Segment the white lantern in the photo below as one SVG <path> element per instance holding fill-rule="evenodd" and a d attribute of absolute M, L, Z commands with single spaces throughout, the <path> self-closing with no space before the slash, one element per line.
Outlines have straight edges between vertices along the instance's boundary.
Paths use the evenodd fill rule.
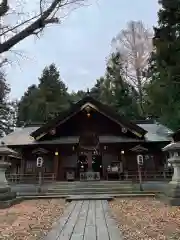
<path fill-rule="evenodd" d="M 137 161 L 138 165 L 143 165 L 143 155 L 137 155 Z"/>
<path fill-rule="evenodd" d="M 42 157 L 38 157 L 37 160 L 37 167 L 42 167 L 43 163 L 43 158 Z"/>

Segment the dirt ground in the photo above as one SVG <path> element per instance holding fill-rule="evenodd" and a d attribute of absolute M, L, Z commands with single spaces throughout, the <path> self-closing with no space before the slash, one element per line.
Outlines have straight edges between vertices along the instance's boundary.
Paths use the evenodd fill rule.
<path fill-rule="evenodd" d="M 140 199 L 118 199 L 114 201 L 110 202 L 110 206 L 112 209 L 113 214 L 121 230 L 125 240 L 172 240 L 180 240 L 180 207 L 173 207 L 169 206 L 158 200 L 150 198 Z"/>
<path fill-rule="evenodd" d="M 8 209 L 0 209 L 0 240 L 35 240 L 41 237 L 51 229 L 52 225 L 62 214 L 66 205 L 64 200 L 57 199 L 53 199 L 49 200 L 30 200 L 22 202 L 19 204 L 15 205 Z"/>

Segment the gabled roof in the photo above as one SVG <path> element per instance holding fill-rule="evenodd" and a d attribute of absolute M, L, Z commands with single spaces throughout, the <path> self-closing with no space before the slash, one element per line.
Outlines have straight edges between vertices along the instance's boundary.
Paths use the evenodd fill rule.
<path fill-rule="evenodd" d="M 13 146 L 17 146 L 30 145 L 39 144 L 39 142 L 34 140 L 30 135 L 36 130 L 40 128 L 38 127 L 32 127 L 28 126 L 30 127 L 18 128 L 15 131 L 0 139 L 2 141 L 9 147 Z M 166 136 L 158 130 L 159 124 L 157 123 L 153 123 L 145 122 L 140 124 L 140 127 L 146 130 L 147 132 L 145 135 L 145 141 L 150 142 L 165 142 L 169 143 L 172 139 L 167 135 Z M 102 136 L 102 139 L 100 136 L 100 141 L 102 141 L 102 143 L 115 142 L 135 142 L 135 139 L 129 139 L 131 138 L 126 139 L 119 136 L 112 136 L 111 138 L 108 136 Z M 56 142 L 57 141 L 58 144 L 65 144 L 67 143 L 72 144 L 77 143 L 79 138 L 75 137 L 72 140 L 72 137 L 67 137 L 66 139 L 63 137 L 61 137 L 57 140 L 56 140 L 52 141 L 52 144 Z M 42 144 L 49 143 L 49 141 L 43 141 Z M 165 125 L 164 128 L 166 128 Z"/>
<path fill-rule="evenodd" d="M 79 112 L 88 105 L 107 117 L 118 124 L 122 127 L 124 127 L 129 130 L 135 135 L 140 138 L 144 137 L 144 136 L 147 131 L 132 122 L 128 120 L 123 116 L 118 114 L 114 111 L 108 106 L 103 104 L 100 102 L 89 96 L 87 96 L 75 104 L 71 106 L 68 110 L 62 113 L 54 119 L 45 124 L 41 127 L 31 133 L 31 136 L 35 138 L 43 136 L 47 133 L 53 128 L 65 122 L 70 118 Z"/>
<path fill-rule="evenodd" d="M 156 121 L 152 120 L 146 120 L 138 124 L 141 127 L 147 131 L 147 134 L 145 135 L 145 139 L 149 141 L 157 141 L 161 142 L 168 141 L 172 141 L 172 137 L 173 131 L 168 128 L 160 123 Z"/>

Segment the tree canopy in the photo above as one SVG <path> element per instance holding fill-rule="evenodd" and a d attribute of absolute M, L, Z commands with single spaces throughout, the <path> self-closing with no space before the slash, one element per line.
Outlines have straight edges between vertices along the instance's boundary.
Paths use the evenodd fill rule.
<path fill-rule="evenodd" d="M 163 123 L 174 129 L 180 128 L 180 67 L 179 69 L 180 61 L 180 0 L 174 0 L 170 1 L 166 0 L 162 0 L 158 2 L 162 5 L 158 13 L 158 26 L 154 28 L 154 39 L 153 43 L 154 47 L 154 51 L 152 53 L 150 64 L 150 83 L 146 86 L 148 105 L 147 103 L 147 108 L 150 113 L 154 116 L 158 117 L 162 123 Z"/>
<path fill-rule="evenodd" d="M 56 68 L 55 64 L 51 64 L 50 66 L 46 67 L 43 71 L 41 76 L 39 79 L 39 85 L 31 85 L 27 90 L 24 95 L 21 99 L 18 105 L 18 115 L 17 124 L 22 125 L 26 123 L 42 123 L 47 121 L 48 119 L 52 118 L 60 112 L 66 109 L 69 105 L 69 96 L 66 85 L 61 81 L 60 74 L 57 68 Z"/>
<path fill-rule="evenodd" d="M 104 75 L 97 79 L 94 85 L 90 90 L 91 96 L 115 109 L 115 111 L 123 115 L 132 120 L 146 119 L 148 117 L 157 118 L 162 123 L 175 130 L 180 127 L 180 66 L 180 0 L 160 0 L 161 7 L 158 13 L 158 23 L 154 30 L 154 37 L 152 40 L 151 34 L 141 21 L 130 21 L 125 29 L 122 29 L 119 34 L 115 37 L 113 43 L 115 47 L 108 59 Z M 29 122 L 31 123 L 44 122 L 65 110 L 72 104 L 78 101 L 85 96 L 86 92 L 82 89 L 77 92 L 68 92 L 67 86 L 60 77 L 60 73 L 54 63 L 45 67 L 37 85 L 31 85 L 24 94 L 18 104 L 17 119 L 17 125 L 19 126 Z M 0 92 L 0 99 L 5 99 L 9 90 L 2 84 L 3 91 Z M 60 5 L 64 1 L 59 1 Z M 128 61 L 128 70 L 126 64 Z"/>
<path fill-rule="evenodd" d="M 38 0 L 34 1 L 29 5 L 29 1 L 20 1 L 2 0 L 0 4 L 0 12 L 1 24 L 0 28 L 1 32 L 0 35 L 1 39 L 0 48 L 0 54 L 8 51 L 17 44 L 28 37 L 33 35 L 38 36 L 46 26 L 52 24 L 61 22 L 61 17 L 63 17 L 67 11 L 82 5 L 84 2 L 84 0 L 52 0 L 48 1 L 44 0 Z M 28 12 L 23 11 L 28 4 L 28 8 L 29 7 Z M 36 6 L 31 10 L 30 6 Z M 64 12 L 63 16 L 61 14 Z"/>
<path fill-rule="evenodd" d="M 4 73 L 1 68 L 0 77 L 0 137 L 1 137 L 9 133 L 13 130 L 16 125 L 16 102 L 13 102 L 9 100 L 10 87 L 9 86 L 7 83 L 5 73 Z"/>

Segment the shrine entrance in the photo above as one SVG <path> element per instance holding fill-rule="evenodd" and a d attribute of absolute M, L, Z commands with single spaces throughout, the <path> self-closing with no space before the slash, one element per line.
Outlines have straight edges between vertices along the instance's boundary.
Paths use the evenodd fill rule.
<path fill-rule="evenodd" d="M 98 172 L 100 173 L 100 177 L 103 177 L 103 170 L 102 159 L 102 155 L 99 153 L 93 152 L 92 157 L 92 169 L 94 172 Z"/>
<path fill-rule="evenodd" d="M 94 175 L 96 179 L 94 179 L 95 180 L 99 180 L 103 177 L 103 173 L 102 156 L 98 153 L 96 153 L 92 151 L 83 151 L 85 152 L 80 152 L 77 159 L 78 159 L 77 164 L 77 175 L 79 176 L 80 180 L 85 180 L 87 176 L 87 175 L 91 175 L 90 178 L 93 178 Z M 93 180 L 93 179 L 86 179 L 89 180 Z"/>
<path fill-rule="evenodd" d="M 102 167 L 102 158 L 100 152 L 99 142 L 99 138 L 95 133 L 89 132 L 87 132 L 81 136 L 79 140 L 78 155 L 78 173 L 81 181 L 82 180 L 100 180 L 103 174 Z"/>

